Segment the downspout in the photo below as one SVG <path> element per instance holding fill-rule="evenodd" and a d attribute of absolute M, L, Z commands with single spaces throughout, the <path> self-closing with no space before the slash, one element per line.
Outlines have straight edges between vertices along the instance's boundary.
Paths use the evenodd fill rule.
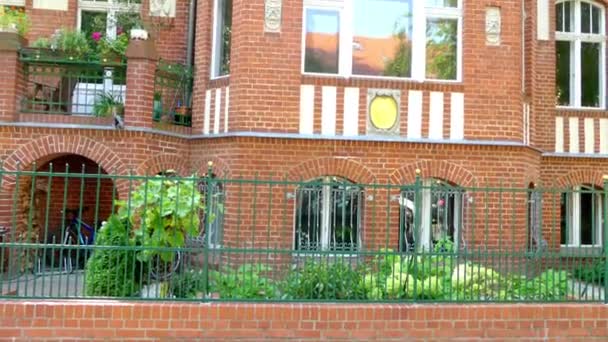
<path fill-rule="evenodd" d="M 194 45 L 196 18 L 196 9 L 197 7 L 196 0 L 190 0 L 189 7 L 188 23 L 187 40 L 186 62 L 186 66 L 189 70 L 194 71 Z M 191 83 L 188 90 L 187 95 L 186 102 L 188 107 L 192 107 L 191 99 L 192 95 L 193 81 L 193 77 L 190 81 Z"/>

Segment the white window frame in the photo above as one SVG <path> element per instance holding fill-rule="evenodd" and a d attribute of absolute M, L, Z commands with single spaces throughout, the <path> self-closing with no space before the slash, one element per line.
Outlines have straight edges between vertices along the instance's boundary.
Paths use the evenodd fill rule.
<path fill-rule="evenodd" d="M 303 19 L 301 45 L 301 74 L 325 77 L 362 78 L 393 80 L 412 80 L 422 82 L 462 83 L 463 15 L 463 0 L 458 0 L 457 8 L 426 6 L 423 0 L 413 0 L 412 55 L 411 77 L 361 75 L 353 74 L 352 69 L 353 35 L 353 0 L 304 0 L 302 15 Z M 339 48 L 339 72 L 336 74 L 305 72 L 306 33 L 307 29 L 307 12 L 310 9 L 338 11 L 340 17 Z M 457 74 L 455 80 L 443 79 L 434 79 L 426 78 L 426 47 L 427 39 L 426 34 L 427 18 L 457 19 Z"/>
<path fill-rule="evenodd" d="M 219 26 L 221 13 L 219 13 L 220 7 L 219 9 L 220 3 L 227 0 L 213 0 L 213 17 L 212 40 L 211 60 L 210 67 L 210 79 L 219 79 L 226 78 L 230 76 L 230 71 L 225 75 L 220 75 L 221 52 L 220 45 L 223 44 L 222 38 L 223 39 L 221 30 Z"/>
<path fill-rule="evenodd" d="M 593 187 L 587 186 L 575 186 L 572 192 L 567 193 L 566 200 L 568 201 L 565 208 L 566 212 L 567 227 L 570 230 L 566 232 L 567 236 L 567 244 L 561 244 L 562 247 L 589 248 L 601 247 L 603 244 L 603 201 L 605 200 L 599 190 L 593 190 Z M 580 224 L 581 216 L 581 191 L 596 191 L 593 198 L 595 209 L 595 227 L 591 228 L 595 230 L 595 244 L 587 245 L 581 245 L 581 228 Z"/>
<path fill-rule="evenodd" d="M 77 28 L 80 32 L 82 23 L 82 11 L 91 12 L 107 13 L 106 28 L 105 35 L 111 39 L 116 39 L 116 15 L 120 12 L 132 11 L 141 12 L 141 3 L 124 4 L 115 0 L 100 1 L 90 0 L 78 0 L 77 23 Z"/>
<path fill-rule="evenodd" d="M 293 246 L 293 250 L 298 253 L 307 252 L 326 251 L 330 250 L 331 228 L 331 211 L 333 195 L 331 187 L 336 182 L 332 180 L 333 176 L 324 176 L 311 181 L 315 183 L 319 181 L 323 183 L 322 186 L 321 228 L 321 234 L 319 244 L 320 248 L 316 250 L 296 249 L 296 241 L 298 226 L 298 214 L 300 209 L 298 207 L 298 193 L 305 185 L 298 187 L 295 192 L 294 215 L 293 234 L 292 238 Z M 360 188 L 361 196 L 360 194 L 357 210 L 357 247 L 357 251 L 362 250 L 363 216 L 363 204 L 364 198 L 363 189 Z M 348 181 L 347 179 L 340 177 L 336 177 L 343 180 Z M 351 186 L 359 186 L 355 183 L 352 183 Z"/>
<path fill-rule="evenodd" d="M 25 0 L 0 0 L 0 5 L 5 6 L 12 6 L 21 7 L 25 7 Z"/>
<path fill-rule="evenodd" d="M 606 105 L 606 81 L 605 77 L 606 69 L 606 21 L 605 17 L 606 13 L 605 6 L 599 2 L 587 0 L 557 0 L 555 5 L 569 2 L 574 8 L 574 14 L 570 24 L 574 27 L 574 32 L 561 32 L 556 29 L 555 36 L 556 41 L 567 41 L 574 44 L 574 49 L 570 49 L 570 105 L 558 105 L 557 108 L 580 109 L 604 109 Z M 599 80 L 600 84 L 599 91 L 600 102 L 598 107 L 586 107 L 581 104 L 582 90 L 581 79 L 582 75 L 581 64 L 581 47 L 583 42 L 588 43 L 601 43 L 600 59 L 600 67 Z M 587 3 L 593 6 L 600 8 L 600 34 L 586 33 L 581 33 L 581 3 Z"/>

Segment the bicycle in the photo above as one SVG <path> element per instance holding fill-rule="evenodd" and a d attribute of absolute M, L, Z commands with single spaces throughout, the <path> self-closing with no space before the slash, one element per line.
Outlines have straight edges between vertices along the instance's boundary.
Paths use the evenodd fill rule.
<path fill-rule="evenodd" d="M 69 217 L 69 221 L 63 232 L 62 244 L 65 246 L 88 246 L 94 244 L 96 232 L 95 228 L 82 221 L 78 215 L 81 210 L 77 209 L 65 209 L 65 216 Z M 64 250 L 61 259 L 61 265 L 67 274 L 73 273 L 75 264 L 78 265 L 82 258 L 83 264 L 88 256 L 86 251 L 79 255 L 78 248 L 71 247 Z"/>

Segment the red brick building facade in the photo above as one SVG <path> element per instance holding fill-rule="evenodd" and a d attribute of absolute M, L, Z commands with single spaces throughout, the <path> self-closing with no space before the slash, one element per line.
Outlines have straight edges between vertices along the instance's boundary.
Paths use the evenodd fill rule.
<path fill-rule="evenodd" d="M 21 113 L 19 104 L 24 92 L 18 50 L 7 35 L 0 44 L 0 59 L 6 67 L 1 69 L 0 110 L 0 150 L 5 170 L 48 167 L 47 162 L 66 155 L 85 157 L 108 173 L 156 173 L 172 168 L 184 173 L 204 173 L 210 160 L 219 176 L 300 181 L 332 176 L 360 184 L 380 183 L 398 186 L 414 183 L 417 169 L 422 177 L 464 187 L 508 187 L 527 188 L 532 184 L 570 188 L 584 185 L 602 187 L 602 174 L 608 174 L 608 121 L 606 114 L 606 5 L 603 1 L 507 0 L 384 1 L 312 0 L 276 1 L 224 0 L 197 0 L 195 9 L 194 80 L 191 128 L 160 127 L 151 120 L 155 58 L 130 47 L 124 129 L 117 129 L 97 117 Z M 164 19 L 162 32 L 143 44 L 154 44 L 160 58 L 180 62 L 186 61 L 189 1 L 174 1 L 174 14 Z M 43 9 L 45 1 L 21 0 L 32 23 L 27 40 L 51 33 L 60 26 L 76 26 L 83 1 L 67 0 L 65 9 Z M 367 224 L 362 238 L 368 246 L 383 244 L 385 233 L 396 239 L 390 223 L 399 222 L 399 191 L 368 197 L 363 220 L 370 220 L 371 208 L 394 208 Z M 269 223 L 256 223 L 249 213 L 238 220 L 229 216 L 238 209 L 227 187 L 226 200 L 225 243 L 238 242 L 230 233 L 238 225 L 267 228 Z M 276 196 L 277 216 L 268 213 L 268 222 L 294 212 L 297 200 Z M 273 234 L 286 244 L 293 242 L 293 223 L 276 223 Z M 507 210 L 525 212 L 528 204 L 523 194 Z M 15 206 L 6 198 L 0 208 L 5 217 Z M 150 1 L 143 0 L 140 9 L 144 17 L 148 16 Z M 1 184 L 7 194 L 15 184 L 9 179 Z M 556 217 L 555 205 L 544 212 L 549 217 Z M 127 185 L 117 185 L 119 197 L 127 191 Z M 582 245 L 580 234 L 567 244 Z M 596 77 L 584 66 L 595 63 Z M 524 243 L 524 229 L 513 238 Z M 72 167 L 78 167 L 84 159 L 75 158 Z M 526 224 L 523 216 L 513 222 Z M 556 101 L 556 87 L 562 90 Z M 239 204 L 250 198 L 242 195 Z"/>

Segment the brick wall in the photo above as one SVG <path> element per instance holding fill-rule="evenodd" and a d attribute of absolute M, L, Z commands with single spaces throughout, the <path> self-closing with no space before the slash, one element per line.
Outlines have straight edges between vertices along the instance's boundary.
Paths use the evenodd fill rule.
<path fill-rule="evenodd" d="M 21 302 L 5 301 L 0 303 L 0 340 L 20 341 L 57 340 L 112 340 L 165 341 L 169 340 L 210 341 L 263 341 L 267 340 L 322 341 L 451 341 L 456 339 L 470 341 L 492 340 L 497 341 L 605 341 L 608 337 L 608 308 L 603 305 L 582 304 L 578 305 L 546 304 L 542 305 L 377 305 L 335 304 L 328 305 L 310 304 L 229 304 L 106 302 Z"/>

